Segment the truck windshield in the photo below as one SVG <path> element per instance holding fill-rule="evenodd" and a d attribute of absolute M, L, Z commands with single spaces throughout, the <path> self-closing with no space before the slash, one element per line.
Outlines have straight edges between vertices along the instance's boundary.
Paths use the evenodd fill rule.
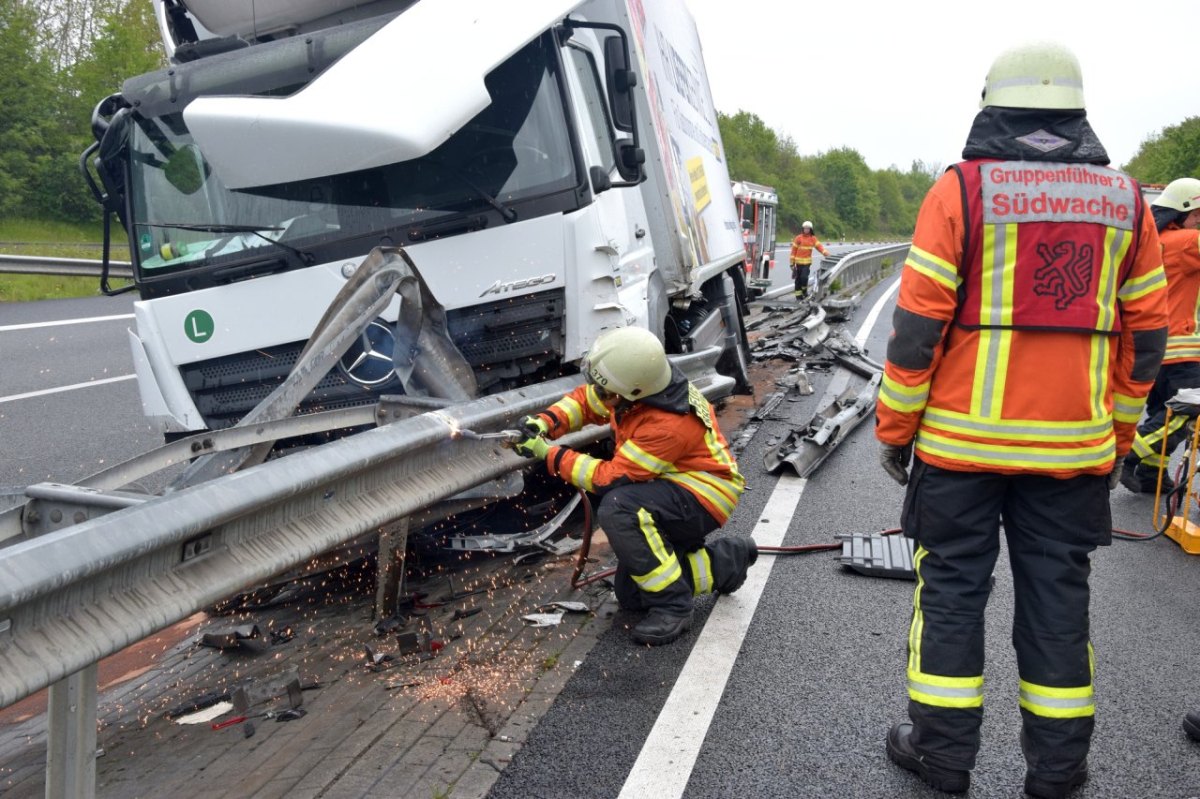
<path fill-rule="evenodd" d="M 262 256 L 265 247 L 275 256 L 282 252 L 312 252 L 325 243 L 386 232 L 398 243 L 431 237 L 425 230 L 462 230 L 455 220 L 470 219 L 472 228 L 507 223 L 550 210 L 539 198 L 572 192 L 578 181 L 559 85 L 557 61 L 546 37 L 528 45 L 485 78 L 493 102 L 434 151 L 421 158 L 367 170 L 266 187 L 233 191 L 225 187 L 194 144 L 180 112 L 155 117 L 135 116 L 129 146 L 133 225 L 139 269 L 149 275 Z M 381 91 L 381 102 L 402 102 L 400 84 L 391 100 Z M 298 87 L 283 87 L 275 93 L 294 92 Z"/>

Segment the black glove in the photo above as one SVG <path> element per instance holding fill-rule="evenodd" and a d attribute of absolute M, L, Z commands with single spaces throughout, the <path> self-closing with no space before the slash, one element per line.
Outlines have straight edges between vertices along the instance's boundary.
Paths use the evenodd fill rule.
<path fill-rule="evenodd" d="M 889 476 L 902 486 L 906 485 L 908 481 L 908 475 L 907 468 L 911 460 L 912 444 L 901 445 L 881 444 L 879 454 L 880 463 Z"/>

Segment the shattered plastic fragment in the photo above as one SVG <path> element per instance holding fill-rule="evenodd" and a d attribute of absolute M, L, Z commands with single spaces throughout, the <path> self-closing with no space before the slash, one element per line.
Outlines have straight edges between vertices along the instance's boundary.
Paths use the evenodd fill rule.
<path fill-rule="evenodd" d="M 544 608 L 558 608 L 568 612 L 583 613 L 590 612 L 590 608 L 586 603 L 578 601 L 555 601 L 542 606 Z"/>
<path fill-rule="evenodd" d="M 206 723 L 227 713 L 233 709 L 233 704 L 229 701 L 222 701 L 209 707 L 184 715 L 175 718 L 174 721 L 178 724 L 189 725 Z"/>
<path fill-rule="evenodd" d="M 555 626 L 561 623 L 564 613 L 559 611 L 558 613 L 537 613 L 524 615 L 520 618 L 532 627 L 544 627 Z"/>

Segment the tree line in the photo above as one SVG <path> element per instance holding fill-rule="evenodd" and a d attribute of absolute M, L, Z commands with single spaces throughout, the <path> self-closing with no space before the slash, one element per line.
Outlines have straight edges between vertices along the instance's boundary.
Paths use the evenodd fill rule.
<path fill-rule="evenodd" d="M 0 216 L 94 224 L 99 220 L 99 206 L 92 200 L 79 173 L 79 155 L 92 143 L 91 114 L 99 100 L 119 90 L 124 79 L 166 66 L 151 0 L 0 0 L 0 102 L 5 110 L 0 121 Z M 941 171 L 941 165 L 914 161 L 909 170 L 869 168 L 860 154 L 846 147 L 814 155 L 801 155 L 790 137 L 776 135 L 756 114 L 740 110 L 733 114 L 719 114 L 719 124 L 732 178 L 773 186 L 780 196 L 780 230 L 787 235 L 797 232 L 805 218 L 813 221 L 821 237 L 904 236 L 911 234 L 921 199 Z M 1200 177 L 1200 117 L 1192 117 L 1147 139 L 1126 169 L 1142 182 L 1163 183 L 1185 175 Z"/>
<path fill-rule="evenodd" d="M 800 155 L 790 137 L 780 137 L 752 112 L 739 111 L 732 115 L 718 113 L 718 121 L 731 176 L 735 180 L 745 180 L 774 187 L 779 196 L 779 231 L 789 237 L 799 232 L 803 220 L 813 221 L 818 237 L 909 236 L 912 232 L 920 202 L 942 169 L 916 159 L 906 173 L 894 167 L 882 170 L 872 170 L 860 154 L 851 148 L 834 149 L 814 156 Z"/>
<path fill-rule="evenodd" d="M 782 235 L 795 235 L 805 219 L 813 221 L 819 237 L 911 236 L 921 201 L 942 170 L 942 165 L 914 161 L 906 173 L 895 168 L 871 170 L 857 151 L 845 147 L 812 156 L 800 155 L 790 137 L 780 137 L 755 114 L 740 110 L 734 115 L 719 114 L 719 125 L 732 178 L 772 186 L 779 195 L 779 228 Z M 1132 159 L 1121 168 L 1143 183 L 1164 184 L 1180 177 L 1200 177 L 1200 117 L 1192 117 L 1147 138 Z"/>
<path fill-rule="evenodd" d="M 79 155 L 92 143 L 91 114 L 98 101 L 119 90 L 124 79 L 159 68 L 166 64 L 151 3 L 147 0 L 0 0 L 0 104 L 4 109 L 0 125 L 0 216 L 88 223 L 100 220 L 100 210 L 88 191 L 79 172 Z"/>

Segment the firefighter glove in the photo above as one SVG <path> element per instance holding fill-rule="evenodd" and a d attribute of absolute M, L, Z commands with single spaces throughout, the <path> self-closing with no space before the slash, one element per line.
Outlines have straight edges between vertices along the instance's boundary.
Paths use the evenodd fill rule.
<path fill-rule="evenodd" d="M 514 445 L 515 451 L 524 457 L 540 459 L 544 459 L 549 448 L 549 445 L 545 439 L 540 436 L 529 436 Z"/>
<path fill-rule="evenodd" d="M 525 416 L 520 420 L 519 425 L 522 430 L 527 432 L 531 436 L 545 436 L 549 431 L 549 424 L 540 416 Z"/>
<path fill-rule="evenodd" d="M 885 443 L 880 445 L 880 463 L 889 476 L 902 486 L 906 485 L 908 481 L 908 475 L 907 468 L 911 460 L 912 444 L 894 445 Z"/>
<path fill-rule="evenodd" d="M 1110 492 L 1114 490 L 1120 482 L 1120 478 L 1123 470 L 1123 460 L 1119 457 L 1114 460 L 1114 465 L 1107 478 L 1107 485 Z"/>

